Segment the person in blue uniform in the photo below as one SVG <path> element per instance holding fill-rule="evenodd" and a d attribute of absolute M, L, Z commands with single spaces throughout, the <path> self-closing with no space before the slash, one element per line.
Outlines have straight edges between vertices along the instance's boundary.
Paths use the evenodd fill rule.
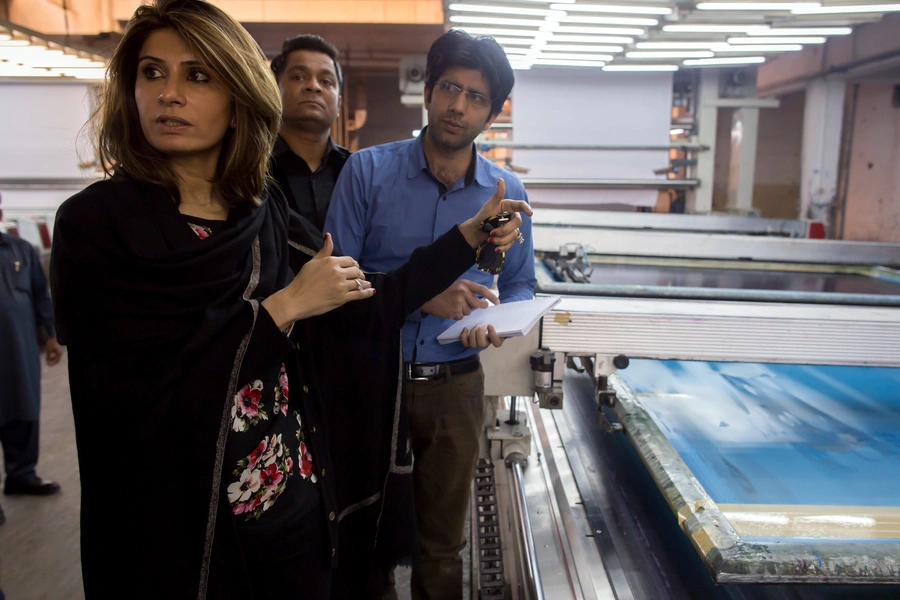
<path fill-rule="evenodd" d="M 38 461 L 41 369 L 39 341 L 37 326 L 42 326 L 49 338 L 46 345 L 46 361 L 48 366 L 56 365 L 61 359 L 63 351 L 57 342 L 51 301 L 46 278 L 42 269 L 38 253 L 29 242 L 7 234 L 0 233 L 0 391 L 0 441 L 3 449 L 5 477 L 4 494 L 47 495 L 56 493 L 61 489 L 57 483 L 40 478 L 35 470 Z M 6 520 L 0 509 L 0 524 Z"/>

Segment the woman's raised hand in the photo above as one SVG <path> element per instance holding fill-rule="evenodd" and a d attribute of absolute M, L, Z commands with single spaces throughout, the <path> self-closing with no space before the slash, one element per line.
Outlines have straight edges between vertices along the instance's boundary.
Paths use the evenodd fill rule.
<path fill-rule="evenodd" d="M 504 199 L 506 188 L 504 180 L 500 178 L 494 193 L 475 216 L 461 224 L 459 228 L 469 244 L 474 248 L 490 237 L 492 244 L 500 251 L 507 251 L 519 237 L 519 228 L 523 222 L 519 213 L 524 213 L 532 217 L 533 211 L 526 201 Z M 510 220 L 502 226 L 492 231 L 488 234 L 480 230 L 481 223 L 486 219 L 500 212 L 510 212 Z"/>
<path fill-rule="evenodd" d="M 348 302 L 369 298 L 375 294 L 375 290 L 365 277 L 358 264 L 353 258 L 342 256 L 338 257 L 332 256 L 333 246 L 331 235 L 326 233 L 323 247 L 311 260 L 304 265 L 292 281 L 282 290 L 266 299 L 263 304 L 277 325 L 282 328 L 295 321 L 326 313 Z"/>

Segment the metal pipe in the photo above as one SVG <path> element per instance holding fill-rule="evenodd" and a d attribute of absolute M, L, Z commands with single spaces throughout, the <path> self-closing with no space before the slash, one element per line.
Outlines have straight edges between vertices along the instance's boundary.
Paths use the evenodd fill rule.
<path fill-rule="evenodd" d="M 530 600 L 544 600 L 543 588 L 539 568 L 531 523 L 527 507 L 524 479 L 524 467 L 527 463 L 527 459 L 522 453 L 514 452 L 507 456 L 505 462 L 506 466 L 512 470 L 512 486 L 518 531 L 523 547 L 525 562 L 525 583 Z"/>
<path fill-rule="evenodd" d="M 537 178 L 531 179 L 523 178 L 521 181 L 526 188 L 578 189 L 616 189 L 620 190 L 629 189 L 692 189 L 698 186 L 700 182 L 696 179 L 659 179 L 639 180 L 617 179 L 551 179 Z"/>
<path fill-rule="evenodd" d="M 93 176 L 80 178 L 43 178 L 39 177 L 31 178 L 0 178 L 0 189 L 9 190 L 15 189 L 28 190 L 49 190 L 53 189 L 74 190 L 80 190 L 102 179 L 101 177 Z"/>
<path fill-rule="evenodd" d="M 527 150 L 578 150 L 601 151 L 667 151 L 671 150 L 690 151 L 706 151 L 710 147 L 702 145 L 673 144 L 665 145 L 591 145 L 569 144 L 543 144 L 521 143 L 505 140 L 477 142 L 478 149 L 483 150 L 494 148 L 503 148 Z"/>
<path fill-rule="evenodd" d="M 608 284 L 578 283 L 547 281 L 541 280 L 538 287 L 539 291 L 546 294 L 588 296 L 602 296 L 727 301 L 743 301 L 797 303 L 892 307 L 900 306 L 900 295 L 890 295 L 820 292 L 808 292 L 785 290 L 760 290 L 729 288 L 706 288 L 682 286 Z"/>

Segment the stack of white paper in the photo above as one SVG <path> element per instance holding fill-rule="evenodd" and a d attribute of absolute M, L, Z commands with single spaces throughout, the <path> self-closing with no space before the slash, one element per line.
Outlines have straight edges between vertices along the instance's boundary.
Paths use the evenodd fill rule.
<path fill-rule="evenodd" d="M 501 338 L 520 336 L 526 335 L 537 322 L 562 299 L 557 296 L 546 296 L 524 301 L 511 302 L 490 306 L 484 309 L 476 309 L 469 315 L 458 321 L 438 336 L 439 343 L 446 344 L 458 341 L 463 330 L 492 325 Z"/>

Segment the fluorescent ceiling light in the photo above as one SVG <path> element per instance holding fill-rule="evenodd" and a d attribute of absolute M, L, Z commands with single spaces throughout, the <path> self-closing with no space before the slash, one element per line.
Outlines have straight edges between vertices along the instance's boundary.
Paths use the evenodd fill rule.
<path fill-rule="evenodd" d="M 512 62 L 511 60 L 510 65 L 513 70 L 530 70 L 531 68 L 531 64 L 529 63 L 522 63 Z"/>
<path fill-rule="evenodd" d="M 630 37 L 606 36 L 574 35 L 559 35 L 553 34 L 548 39 L 548 43 L 567 42 L 595 44 L 631 44 L 634 40 Z"/>
<path fill-rule="evenodd" d="M 7 41 L 12 39 L 13 38 L 9 35 L 0 33 L 0 41 Z"/>
<path fill-rule="evenodd" d="M 450 11 L 463 12 L 486 13 L 508 15 L 547 17 L 553 15 L 562 16 L 564 12 L 535 8 L 524 8 L 511 6 L 476 5 L 455 3 L 448 6 Z"/>
<path fill-rule="evenodd" d="M 707 66 L 726 65 L 749 64 L 759 64 L 765 62 L 765 57 L 759 56 L 754 57 L 730 57 L 718 58 L 696 59 L 691 59 L 683 61 L 684 66 Z"/>
<path fill-rule="evenodd" d="M 825 37 L 768 37 L 764 38 L 742 37 L 736 37 L 727 39 L 729 44 L 738 45 L 776 44 L 823 44 L 827 41 Z"/>
<path fill-rule="evenodd" d="M 646 26 L 650 27 L 658 25 L 659 21 L 657 19 L 624 17 L 592 16 L 572 15 L 565 15 L 558 18 L 559 23 L 565 23 L 611 25 L 638 26 Z"/>
<path fill-rule="evenodd" d="M 867 13 L 872 13 L 895 12 L 900 11 L 900 4 L 874 4 L 872 5 L 851 5 L 831 6 L 811 7 L 794 9 L 791 13 L 801 15 L 838 14 Z"/>
<path fill-rule="evenodd" d="M 30 45 L 30 43 L 28 40 L 11 39 L 3 41 L 0 41 L 0 48 L 7 47 L 26 47 Z"/>
<path fill-rule="evenodd" d="M 531 48 L 509 48 L 503 47 L 504 51 L 508 54 L 528 54 L 532 52 Z"/>
<path fill-rule="evenodd" d="M 542 52 L 536 57 L 539 59 L 580 61 L 584 60 L 589 61 L 597 61 L 608 62 L 614 59 L 613 55 L 597 54 L 580 54 L 558 53 L 550 53 Z"/>
<path fill-rule="evenodd" d="M 542 47 L 542 51 L 559 52 L 602 52 L 619 53 L 624 51 L 624 47 L 620 46 L 585 45 L 566 45 L 548 44 Z"/>
<path fill-rule="evenodd" d="M 813 27 L 787 28 L 770 28 L 766 27 L 758 30 L 750 29 L 746 34 L 753 36 L 833 36 L 848 35 L 853 32 L 851 27 L 824 27 L 817 28 Z"/>
<path fill-rule="evenodd" d="M 711 58 L 715 56 L 714 52 L 710 51 L 683 50 L 681 51 L 643 51 L 627 52 L 625 56 L 630 59 L 660 59 L 683 58 Z"/>
<path fill-rule="evenodd" d="M 589 34 L 608 35 L 641 36 L 646 33 L 646 29 L 630 28 L 596 27 L 578 26 L 557 26 L 552 29 L 553 32 L 559 34 Z M 541 28 L 547 31 L 552 31 L 546 26 Z"/>
<path fill-rule="evenodd" d="M 615 5 L 579 4 L 551 4 L 550 8 L 556 10 L 561 10 L 569 12 L 593 12 L 623 14 L 636 14 L 669 15 L 674 11 L 669 7 L 655 6 Z"/>
<path fill-rule="evenodd" d="M 721 41 L 669 41 L 665 42 L 638 42 L 635 47 L 641 50 L 666 50 L 689 49 L 711 49 L 715 46 L 724 45 Z"/>
<path fill-rule="evenodd" d="M 760 30 L 767 26 L 753 25 L 713 24 L 693 24 L 691 25 L 665 25 L 662 31 L 673 33 L 747 33 L 751 30 Z"/>
<path fill-rule="evenodd" d="M 538 27 L 548 22 L 544 20 L 521 19 L 460 15 L 453 15 L 448 18 L 453 23 L 463 23 L 487 25 L 508 26 L 534 27 Z"/>
<path fill-rule="evenodd" d="M 615 65 L 608 65 L 603 68 L 604 71 L 615 72 L 665 72 L 676 71 L 680 68 L 676 65 L 636 65 L 619 64 Z"/>
<path fill-rule="evenodd" d="M 464 27 L 454 27 L 454 29 L 458 29 L 466 32 L 472 35 L 509 36 L 518 36 L 527 35 L 541 37 L 548 36 L 549 33 L 536 30 L 506 29 L 496 28 L 470 27 L 466 26 Z"/>
<path fill-rule="evenodd" d="M 702 2 L 696 5 L 697 10 L 748 11 L 791 11 L 795 9 L 816 8 L 821 6 L 821 2 L 789 3 L 791 2 Z"/>
<path fill-rule="evenodd" d="M 676 128 L 674 129 L 670 129 L 670 135 L 674 136 L 677 135 L 681 135 L 685 133 L 685 130 L 682 128 Z"/>
<path fill-rule="evenodd" d="M 508 45 L 512 46 L 519 45 L 531 45 L 535 43 L 535 38 L 499 38 L 499 37 L 494 40 L 503 47 Z"/>
<path fill-rule="evenodd" d="M 722 44 L 711 48 L 717 53 L 742 52 L 790 52 L 802 50 L 804 46 L 800 44 L 777 44 L 741 45 L 735 46 L 727 44 Z"/>
<path fill-rule="evenodd" d="M 596 61 L 582 61 L 560 60 L 554 59 L 550 60 L 538 59 L 534 61 L 534 65 L 545 66 L 562 66 L 585 67 L 603 67 L 607 63 Z"/>

